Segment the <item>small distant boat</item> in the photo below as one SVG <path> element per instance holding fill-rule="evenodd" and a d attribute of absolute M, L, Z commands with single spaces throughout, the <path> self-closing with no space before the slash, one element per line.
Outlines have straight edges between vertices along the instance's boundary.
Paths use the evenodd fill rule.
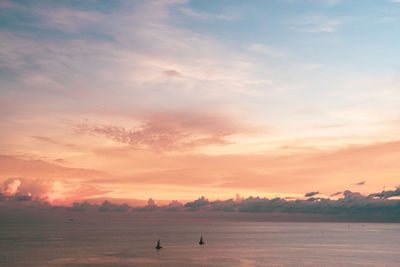
<path fill-rule="evenodd" d="M 160 239 L 158 239 L 157 244 L 157 246 L 155 248 L 158 250 L 162 248 L 162 246 L 160 244 Z"/>
<path fill-rule="evenodd" d="M 202 235 L 199 242 L 199 245 L 202 245 L 206 243 L 203 241 Z"/>

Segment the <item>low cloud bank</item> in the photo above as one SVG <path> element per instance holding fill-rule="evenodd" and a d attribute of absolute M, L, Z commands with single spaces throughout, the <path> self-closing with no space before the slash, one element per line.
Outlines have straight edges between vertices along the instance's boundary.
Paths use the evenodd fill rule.
<path fill-rule="evenodd" d="M 383 199 L 387 199 L 391 197 L 400 196 L 400 188 L 399 186 L 396 190 L 382 191 L 381 193 L 377 193 L 369 195 L 369 197 L 375 197 Z"/>
<path fill-rule="evenodd" d="M 0 195 L 0 209 L 4 210 L 27 209 L 34 210 L 35 208 L 40 210 L 63 209 L 69 212 L 85 212 L 89 211 L 96 212 L 155 212 L 159 211 L 172 212 L 201 212 L 205 211 L 216 212 L 259 213 L 302 214 L 314 215 L 343 216 L 347 216 L 346 218 L 356 217 L 361 220 L 374 218 L 378 221 L 381 217 L 383 221 L 400 221 L 400 200 L 396 199 L 390 199 L 391 197 L 400 196 L 400 188 L 393 190 L 386 191 L 365 195 L 347 190 L 342 193 L 338 192 L 331 195 L 335 196 L 342 195 L 340 199 L 334 200 L 329 198 L 315 197 L 320 192 L 311 192 L 305 194 L 305 199 L 297 199 L 291 200 L 280 198 L 275 198 L 271 199 L 258 197 L 251 197 L 244 199 L 237 195 L 234 199 L 210 201 L 203 196 L 195 200 L 184 203 L 175 200 L 166 205 L 157 205 L 156 201 L 150 198 L 145 206 L 139 207 L 132 207 L 126 204 L 115 204 L 106 199 L 102 204 L 92 204 L 86 201 L 82 202 L 77 202 L 72 205 L 67 207 L 61 206 L 56 207 L 51 205 L 47 202 L 34 199 L 28 194 L 20 194 L 21 190 L 16 190 L 17 185 L 10 180 Z M 9 194 L 14 192 L 14 196 Z"/>

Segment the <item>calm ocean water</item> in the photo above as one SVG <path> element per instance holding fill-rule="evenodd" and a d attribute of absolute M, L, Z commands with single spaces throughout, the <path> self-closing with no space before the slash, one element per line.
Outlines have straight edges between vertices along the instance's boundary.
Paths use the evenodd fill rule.
<path fill-rule="evenodd" d="M 70 222 L 64 223 L 17 224 L 0 224 L 0 266 L 172 266 L 176 267 L 183 266 L 400 266 L 400 224 L 358 223 L 288 223 L 266 222 L 219 222 L 215 223 L 169 222 L 83 223 Z M 158 251 L 154 248 L 157 238 L 161 239 L 162 250 Z M 200 247 L 197 243 L 202 233 L 206 244 Z"/>

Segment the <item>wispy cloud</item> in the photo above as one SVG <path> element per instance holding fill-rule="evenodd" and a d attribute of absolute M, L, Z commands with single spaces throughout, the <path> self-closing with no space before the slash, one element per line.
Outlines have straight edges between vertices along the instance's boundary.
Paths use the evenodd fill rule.
<path fill-rule="evenodd" d="M 398 188 L 394 190 L 383 191 L 379 193 L 375 193 L 370 195 L 370 197 L 376 197 L 384 199 L 390 198 L 391 197 L 400 196 L 400 188 Z"/>
<path fill-rule="evenodd" d="M 44 18 L 44 27 L 54 28 L 71 32 L 84 29 L 95 24 L 105 19 L 105 18 L 101 13 L 93 11 L 76 10 L 68 8 L 55 8 L 51 9 L 46 8 L 42 9 L 36 9 L 36 13 Z"/>
<path fill-rule="evenodd" d="M 64 146 L 72 148 L 72 147 L 76 147 L 76 146 L 72 144 L 64 143 L 56 141 L 51 138 L 42 136 L 30 136 L 35 139 L 46 143 L 53 144 L 57 145 Z"/>
<path fill-rule="evenodd" d="M 306 2 L 311 3 L 320 4 L 329 6 L 333 6 L 338 4 L 342 2 L 342 0 L 305 0 Z M 282 0 L 280 1 L 289 2 L 304 2 L 304 0 Z"/>
<path fill-rule="evenodd" d="M 344 192 L 341 191 L 334 193 L 329 196 L 331 197 L 340 195 Z"/>
<path fill-rule="evenodd" d="M 168 76 L 175 77 L 173 76 L 177 77 L 182 76 L 181 73 L 177 72 L 179 71 L 173 70 L 167 70 L 163 72 Z"/>
<path fill-rule="evenodd" d="M 343 1 L 341 0 L 323 0 L 320 2 L 324 2 L 329 5 L 335 5 Z M 319 1 L 321 0 L 317 0 L 315 1 Z"/>
<path fill-rule="evenodd" d="M 227 13 L 216 14 L 205 12 L 196 11 L 188 7 L 183 7 L 179 9 L 184 15 L 199 19 L 208 19 L 227 20 L 233 20 L 238 18 L 237 14 L 231 13 L 233 12 Z"/>
<path fill-rule="evenodd" d="M 248 50 L 259 53 L 264 54 L 269 56 L 280 57 L 286 57 L 287 55 L 288 54 L 284 52 L 279 49 L 275 48 L 262 44 L 253 44 L 248 47 Z"/>
<path fill-rule="evenodd" d="M 343 24 L 343 20 L 341 19 L 325 17 L 326 16 L 307 16 L 305 17 L 301 17 L 294 21 L 289 22 L 292 24 L 292 29 L 299 32 L 314 33 L 332 33 L 336 31 L 337 31 L 338 27 Z"/>
<path fill-rule="evenodd" d="M 305 197 L 311 197 L 316 195 L 319 194 L 319 191 L 314 191 L 316 192 L 310 192 L 305 194 Z"/>
<path fill-rule="evenodd" d="M 82 123 L 76 126 L 77 133 L 84 133 L 100 135 L 109 138 L 114 141 L 131 145 L 137 148 L 148 148 L 159 151 L 168 150 L 182 150 L 192 149 L 200 146 L 215 145 L 223 145 L 231 143 L 226 139 L 230 136 L 244 131 L 244 128 L 240 128 L 227 120 L 228 119 L 215 114 L 187 113 L 159 113 L 148 116 L 146 120 L 136 127 L 129 129 L 123 127 L 104 125 L 94 125 L 87 123 Z"/>
<path fill-rule="evenodd" d="M 6 8 L 4 9 L 11 8 L 18 8 L 19 6 L 18 4 L 5 0 L 3 1 L 1 1 L 0 4 L 0 8 Z"/>

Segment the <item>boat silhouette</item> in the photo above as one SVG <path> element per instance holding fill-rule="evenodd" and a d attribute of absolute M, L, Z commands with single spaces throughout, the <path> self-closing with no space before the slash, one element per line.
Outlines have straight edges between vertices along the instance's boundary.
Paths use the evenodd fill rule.
<path fill-rule="evenodd" d="M 203 241 L 202 235 L 199 242 L 199 245 L 202 245 L 206 243 Z"/>
<path fill-rule="evenodd" d="M 162 248 L 162 246 L 160 244 L 160 239 L 158 239 L 157 244 L 155 248 L 158 250 Z"/>

